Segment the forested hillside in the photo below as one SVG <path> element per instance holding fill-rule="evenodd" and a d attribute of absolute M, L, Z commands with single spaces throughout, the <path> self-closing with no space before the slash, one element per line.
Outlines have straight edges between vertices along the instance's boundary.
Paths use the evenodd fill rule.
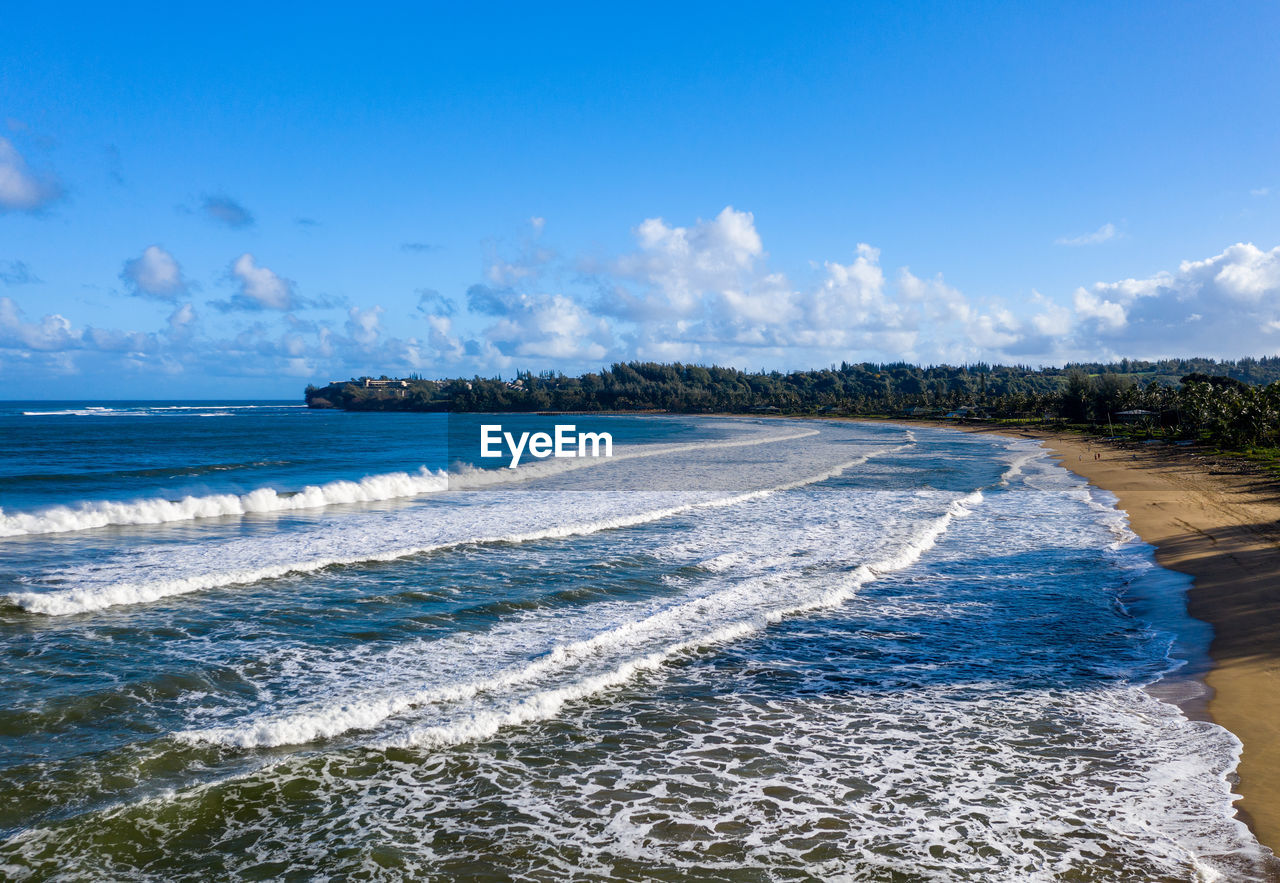
<path fill-rule="evenodd" d="M 520 373 L 514 379 L 486 378 L 431 380 L 415 377 L 399 380 L 363 378 L 306 389 L 306 403 L 313 408 L 482 412 L 527 411 L 663 411 L 687 413 L 759 413 L 914 416 L 1063 421 L 1076 424 L 1137 425 L 1166 434 L 1208 438 L 1226 445 L 1275 444 L 1280 420 L 1280 358 L 1221 361 L 1202 359 L 1071 364 L 1061 368 L 985 365 L 923 367 L 909 364 L 845 364 L 827 369 L 793 372 L 745 372 L 727 367 L 631 362 L 578 376 Z"/>

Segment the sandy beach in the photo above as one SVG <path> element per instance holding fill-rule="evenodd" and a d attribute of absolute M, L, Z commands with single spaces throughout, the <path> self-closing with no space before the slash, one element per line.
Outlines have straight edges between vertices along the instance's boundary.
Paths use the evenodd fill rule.
<path fill-rule="evenodd" d="M 1042 440 L 1066 468 L 1116 495 L 1135 532 L 1156 548 L 1159 564 L 1195 579 L 1188 603 L 1191 615 L 1213 625 L 1212 668 L 1205 678 L 1213 692 L 1207 705 L 1210 718 L 1239 736 L 1244 746 L 1239 772 L 1237 811 L 1263 844 L 1280 851 L 1280 482 L 1174 447 L 1141 445 L 1122 447 L 1066 433 L 1000 428 L 1001 434 Z M 972 432 L 998 431 L 979 427 L 962 427 Z"/>

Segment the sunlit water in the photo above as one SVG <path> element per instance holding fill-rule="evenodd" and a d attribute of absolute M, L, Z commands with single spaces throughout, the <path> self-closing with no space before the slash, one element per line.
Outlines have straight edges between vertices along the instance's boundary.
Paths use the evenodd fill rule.
<path fill-rule="evenodd" d="M 515 472 L 461 466 L 441 415 L 321 413 L 277 404 L 4 405 L 0 419 L 8 454 L 0 468 L 0 646 L 5 664 L 0 737 L 0 877 L 19 879 L 182 879 L 1231 880 L 1266 879 L 1264 852 L 1232 814 L 1230 781 L 1241 746 L 1231 734 L 1154 696 L 1174 693 L 1182 661 L 1203 655 L 1207 632 L 1182 614 L 1185 579 L 1157 568 L 1106 497 L 1055 465 L 1034 444 L 898 426 L 667 417 L 594 418 L 618 440 L 613 460 L 536 462 Z"/>

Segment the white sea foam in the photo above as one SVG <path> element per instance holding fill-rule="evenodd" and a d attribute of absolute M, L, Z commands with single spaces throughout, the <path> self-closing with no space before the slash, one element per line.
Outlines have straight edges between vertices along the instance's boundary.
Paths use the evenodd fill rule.
<path fill-rule="evenodd" d="M 667 660 L 695 649 L 743 638 L 785 618 L 843 604 L 867 582 L 913 565 L 934 545 L 954 519 L 969 514 L 971 507 L 982 501 L 982 493 L 975 492 L 953 502 L 943 516 L 931 522 L 909 542 L 884 559 L 859 566 L 841 582 L 814 595 L 782 606 L 758 608 L 747 618 L 732 619 L 715 628 L 624 660 L 606 671 L 532 693 L 502 707 L 470 709 L 453 723 L 416 728 L 383 741 L 383 745 L 438 747 L 491 737 L 504 728 L 552 718 L 568 703 L 582 699 L 627 682 L 640 672 L 653 670 Z M 716 619 L 715 613 L 741 613 L 766 585 L 746 583 L 727 591 L 728 597 L 697 599 L 639 623 L 629 623 L 575 645 L 558 648 L 549 659 L 531 664 L 541 667 L 567 663 L 588 654 L 598 653 L 604 648 L 632 644 L 637 634 L 668 631 L 678 624 Z M 535 674 L 522 671 L 518 681 L 534 680 Z M 477 693 L 499 686 L 485 685 Z"/>
<path fill-rule="evenodd" d="M 872 877 L 930 870 L 948 878 L 1052 880 L 1105 866 L 1150 876 L 1204 880 L 1258 879 L 1262 853 L 1230 811 L 1228 774 L 1238 761 L 1239 741 L 1213 725 L 1191 722 L 1132 687 L 1012 690 L 940 676 L 938 687 L 780 699 L 764 705 L 722 694 L 715 719 L 697 727 L 673 719 L 664 740 L 626 742 L 626 750 L 602 756 L 597 767 L 554 770 L 565 781 L 548 780 L 536 800 L 509 800 L 534 819 L 552 865 L 558 845 L 573 843 L 583 871 L 604 876 L 620 857 L 640 867 L 675 867 L 706 872 L 710 859 L 664 830 L 699 831 L 724 820 L 751 829 L 730 867 L 793 868 L 834 879 L 855 870 Z M 768 594 L 756 580 L 562 647 L 512 671 L 448 691 L 408 692 L 182 734 L 184 739 L 246 748 L 302 743 L 357 730 L 376 730 L 373 745 L 434 748 L 487 739 L 509 728 L 568 715 L 590 745 L 595 718 L 613 719 L 612 709 L 573 704 L 607 692 L 699 646 L 747 637 L 761 629 L 761 618 L 734 606 Z M 1040 548 L 1061 529 L 1062 500 L 1074 500 L 1094 513 L 1071 544 L 1091 545 L 1115 514 L 1075 495 L 1073 481 L 1040 455 L 1020 464 L 1045 490 L 998 501 L 1001 519 L 1025 513 L 1028 531 L 999 534 L 1018 548 Z M 917 562 L 958 518 L 983 501 L 977 492 L 952 501 L 942 516 L 928 521 L 900 548 L 852 574 L 829 594 L 768 612 L 764 622 L 849 599 L 868 579 Z M 983 555 L 982 539 L 1008 521 L 981 520 L 950 556 Z M 480 776 L 529 775 L 524 756 L 500 762 L 479 751 Z M 1027 732 L 1066 717 L 1052 751 L 1026 749 Z M 383 731 L 389 719 L 430 703 L 430 721 Z M 438 806 L 438 790 L 426 779 L 403 784 L 426 808 Z M 650 728 L 663 712 L 662 697 L 650 702 L 630 696 Z M 956 609 L 930 612 L 925 606 L 901 616 L 954 616 Z M 584 832 L 580 818 L 609 818 L 609 824 Z M 693 622 L 703 630 L 692 638 L 673 626 Z M 674 677 L 698 679 L 698 670 L 680 667 Z M 744 562 L 727 552 L 720 562 L 728 569 Z M 815 851 L 814 844 L 830 840 L 842 849 Z M 769 776 L 756 771 L 760 756 L 768 756 Z M 667 644 L 636 640 L 647 631 Z M 1099 744 L 1107 746 L 1107 759 L 1095 760 Z"/>
<path fill-rule="evenodd" d="M 114 606 L 147 603 L 163 598 L 232 585 L 253 583 L 292 574 L 315 572 L 333 566 L 386 561 L 468 545 L 491 543 L 518 543 L 583 535 L 644 524 L 700 509 L 730 506 L 781 491 L 825 481 L 865 462 L 872 456 L 900 448 L 892 448 L 866 454 L 810 476 L 771 487 L 583 522 L 563 522 L 531 530 L 488 534 L 468 533 L 411 546 L 387 547 L 381 544 L 355 555 L 326 555 L 305 559 L 292 559 L 265 566 L 207 572 L 183 577 L 143 582 L 120 582 L 38 592 L 15 592 L 4 596 L 7 602 L 30 612 L 51 615 L 67 615 L 88 612 Z"/>
<path fill-rule="evenodd" d="M 0 537 L 76 532 L 110 526 L 154 525 L 208 518 L 303 510 L 333 505 L 401 499 L 452 489 L 474 489 L 534 480 L 582 468 L 642 457 L 668 456 L 689 451 L 774 444 L 815 436 L 815 430 L 759 434 L 748 438 L 672 445 L 633 446 L 610 458 L 563 458 L 532 463 L 517 469 L 483 469 L 461 464 L 449 473 L 420 467 L 416 473 L 398 472 L 366 476 L 357 481 L 339 480 L 317 485 L 309 485 L 296 492 L 282 492 L 268 486 L 243 494 L 190 495 L 177 500 L 154 498 L 130 501 L 99 500 L 51 507 L 37 511 L 6 514 L 0 507 Z"/>
<path fill-rule="evenodd" d="M 164 720 L 177 738 L 144 740 L 149 769 L 181 767 L 192 743 L 228 747 L 226 756 L 205 750 L 172 790 L 148 783 L 110 803 L 70 806 L 66 822 L 32 824 L 0 845 L 0 867 L 13 878 L 137 876 L 137 855 L 110 848 L 121 825 L 149 832 L 156 868 L 181 867 L 213 855 L 226 876 L 247 876 L 277 864 L 311 877 L 445 876 L 482 861 L 496 876 L 598 879 L 657 876 L 1032 881 L 1071 879 L 1264 880 L 1265 853 L 1233 814 L 1230 776 L 1239 758 L 1239 740 L 1210 723 L 1189 720 L 1139 686 L 1160 664 L 1160 642 L 1115 614 L 1114 593 L 1153 568 L 1107 497 L 1018 445 L 998 468 L 979 467 L 991 493 L 875 488 L 870 471 L 856 482 L 746 499 L 732 508 L 706 508 L 674 529 L 631 530 L 580 550 L 506 549 L 475 566 L 544 562 L 549 580 L 571 582 L 555 565 L 585 553 L 664 561 L 662 593 L 553 599 L 456 624 L 438 623 L 371 643 L 294 634 L 254 620 L 235 649 L 222 642 L 192 649 L 190 663 L 234 677 L 235 691 Z M 264 593 L 243 607 L 296 621 L 312 600 Z M 349 840 L 353 830 L 386 852 L 315 850 L 314 844 Z M 985 440 L 945 442 L 965 475 Z M 395 532 L 441 507 L 436 501 L 386 517 Z M 138 630 L 184 620 L 178 608 L 140 613 Z M 848 608 L 766 632 L 766 624 L 825 606 Z M 567 522 L 591 511 L 583 495 L 559 496 Z M 211 550 L 228 563 L 254 560 L 256 545 Z M 311 545 L 364 543 L 332 526 Z M 378 604 L 397 603 L 398 582 L 375 579 Z M 191 847 L 187 821 L 198 814 L 208 835 Z M 51 624 L 48 635 L 99 628 L 88 622 Z M 541 518 L 556 501 L 533 494 L 523 497 Z M 375 513 L 360 513 L 352 526 L 375 533 Z M 123 562 L 107 562 L 107 577 L 123 574 Z M 305 750 L 240 751 L 305 744 Z M 758 456 L 730 468 L 754 469 Z"/>
<path fill-rule="evenodd" d="M 282 493 L 268 486 L 243 494 L 219 494 L 185 497 L 178 500 L 155 498 L 125 502 L 103 500 L 86 502 L 73 506 L 57 506 L 35 512 L 6 514 L 0 509 L 0 537 L 71 532 L 109 526 L 150 525 L 214 517 L 303 510 L 338 504 L 381 501 L 439 492 L 448 489 L 449 481 L 444 471 L 432 471 L 423 467 L 416 473 L 399 472 L 368 476 L 356 481 L 338 480 L 319 485 L 309 485 L 294 493 Z"/>
<path fill-rule="evenodd" d="M 217 411 L 228 412 L 246 410 L 266 409 L 279 410 L 305 408 L 305 405 L 212 405 L 154 406 L 143 406 L 119 408 L 103 406 L 87 406 L 82 408 L 36 411 L 23 411 L 23 416 L 151 416 L 173 412 L 199 411 L 204 412 Z"/>
<path fill-rule="evenodd" d="M 399 693 L 352 697 L 339 702 L 231 726 L 187 731 L 182 738 L 245 748 L 297 744 L 373 728 L 394 716 L 423 705 L 468 703 L 483 695 L 487 701 L 445 714 L 454 719 L 393 737 L 388 744 L 443 745 L 487 737 L 502 728 L 554 716 L 563 705 L 622 683 L 684 652 L 746 636 L 787 617 L 843 604 L 865 583 L 915 564 L 937 542 L 954 519 L 968 514 L 984 497 L 977 491 L 952 500 L 939 516 L 916 526 L 897 546 L 880 553 L 877 559 L 851 567 L 837 578 L 805 579 L 802 569 L 770 569 L 766 576 L 724 580 L 714 592 L 671 604 L 638 619 L 629 618 L 629 608 L 603 610 L 598 632 L 567 643 L 557 643 L 546 653 L 497 673 L 467 681 L 422 688 L 411 685 Z M 556 683 L 497 702 L 494 697 L 516 687 L 550 680 Z M 423 645 L 413 655 L 428 659 L 463 651 Z M 822 554 L 838 559 L 847 552 L 826 541 Z M 529 640 L 530 623 L 521 623 L 522 643 Z"/>
<path fill-rule="evenodd" d="M 1029 463 L 1043 456 L 1043 452 L 1038 450 L 1029 450 L 1015 443 L 1008 446 L 1008 450 L 1015 452 L 1009 461 L 1009 466 L 1002 474 L 998 482 L 1000 486 L 1007 487 L 1017 478 L 1022 475 L 1025 468 Z"/>

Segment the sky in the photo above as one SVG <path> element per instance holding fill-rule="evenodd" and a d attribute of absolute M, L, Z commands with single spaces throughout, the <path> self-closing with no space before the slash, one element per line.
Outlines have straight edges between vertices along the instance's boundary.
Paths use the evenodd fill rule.
<path fill-rule="evenodd" d="M 7 4 L 0 22 L 0 378 L 5 398 L 297 398 L 305 385 L 354 376 L 513 376 L 517 370 L 579 372 L 634 358 L 789 371 L 859 361 L 1060 365 L 1073 360 L 1280 355 L 1280 3 L 912 3 L 838 4 L 601 4 L 352 6 L 348 4 L 69 5 Z"/>

